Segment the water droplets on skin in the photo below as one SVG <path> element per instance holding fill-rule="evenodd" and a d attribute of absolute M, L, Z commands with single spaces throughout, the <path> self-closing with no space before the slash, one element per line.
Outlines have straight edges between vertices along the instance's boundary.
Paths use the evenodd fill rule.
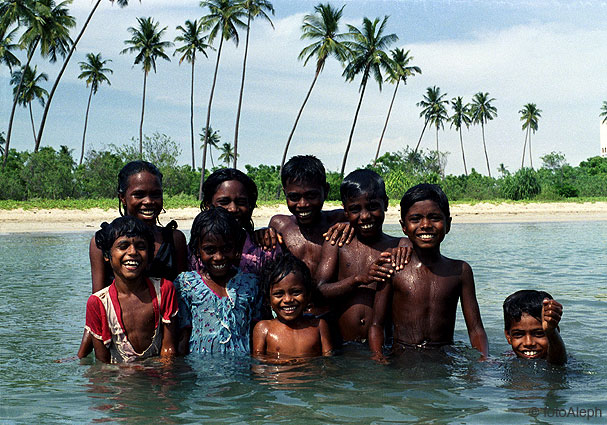
<path fill-rule="evenodd" d="M 91 294 L 88 248 L 91 234 L 38 234 L 0 235 L 0 277 L 0 312 L 3 322 L 0 332 L 0 392 L 3 396 L 0 414 L 5 421 L 40 423 L 56 422 L 125 421 L 134 424 L 160 420 L 177 423 L 195 423 L 206 419 L 214 423 L 289 422 L 296 418 L 309 423 L 427 422 L 529 422 L 529 407 L 595 404 L 606 412 L 607 370 L 602 354 L 607 350 L 607 332 L 600 319 L 607 317 L 607 280 L 603 262 L 607 223 L 465 224 L 454 223 L 440 250 L 445 256 L 467 260 L 474 270 L 478 300 L 491 348 L 491 360 L 477 363 L 478 353 L 469 347 L 468 336 L 460 310 L 457 317 L 454 346 L 441 353 L 412 352 L 386 366 L 371 362 L 367 351 L 356 346 L 346 347 L 338 356 L 292 365 L 267 365 L 248 358 L 182 358 L 163 368 L 155 358 L 130 367 L 94 364 L 92 358 L 55 364 L 54 361 L 75 355 L 82 335 L 86 298 Z M 509 349 L 503 334 L 502 302 L 507 295 L 523 287 L 549 291 L 565 307 L 560 329 L 570 354 L 574 357 L 565 369 L 553 368 L 542 362 L 524 362 L 501 355 Z M 403 235 L 399 225 L 385 225 L 385 231 L 395 236 Z M 586 236 L 583 245 L 573 238 L 581 233 Z"/>

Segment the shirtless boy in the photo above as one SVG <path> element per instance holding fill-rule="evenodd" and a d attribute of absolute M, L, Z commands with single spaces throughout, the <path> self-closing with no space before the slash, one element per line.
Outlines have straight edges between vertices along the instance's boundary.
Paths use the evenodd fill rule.
<path fill-rule="evenodd" d="M 277 318 L 258 322 L 253 331 L 253 355 L 257 357 L 291 358 L 296 357 L 307 357 L 323 355 L 329 355 L 332 349 L 328 325 L 324 319 L 303 315 L 312 294 L 313 285 L 309 270 L 305 264 L 290 253 L 284 253 L 266 265 L 262 272 L 261 281 L 272 309 Z"/>
<path fill-rule="evenodd" d="M 393 263 L 389 251 L 401 245 L 408 245 L 406 238 L 393 237 L 383 233 L 382 228 L 388 203 L 384 182 L 378 174 L 370 170 L 358 170 L 351 173 L 343 180 L 340 189 L 345 215 L 354 231 L 355 235 L 351 243 L 341 247 L 324 242 L 321 259 L 316 275 L 319 291 L 329 303 L 343 341 L 366 341 L 373 314 L 373 306 L 377 283 L 390 278 L 399 262 Z"/>
<path fill-rule="evenodd" d="M 375 356 L 381 357 L 384 340 L 384 324 L 390 310 L 394 328 L 393 333 L 395 350 L 411 347 L 424 348 L 437 347 L 453 343 L 457 304 L 460 300 L 471 344 L 486 357 L 488 353 L 488 341 L 482 322 L 476 296 L 472 270 L 466 262 L 445 257 L 440 252 L 440 244 L 450 229 L 451 221 L 448 199 L 438 185 L 420 184 L 408 190 L 401 200 L 401 221 L 402 229 L 413 245 L 413 254 L 409 265 L 394 275 L 390 282 L 380 285 L 375 300 L 373 322 L 369 333 L 370 347 Z"/>
<path fill-rule="evenodd" d="M 553 299 L 551 295 L 544 291 L 528 290 L 520 290 L 507 297 L 503 305 L 505 329 L 505 336 L 517 357 L 525 359 L 546 359 L 550 364 L 563 365 L 567 360 L 566 349 L 560 334 L 558 325 L 562 315 L 562 305 Z"/>
<path fill-rule="evenodd" d="M 325 239 L 324 234 L 335 224 L 344 220 L 343 210 L 322 211 L 323 204 L 327 197 L 329 190 L 324 167 L 321 161 L 310 155 L 292 157 L 284 166 L 281 173 L 282 184 L 291 216 L 283 215 L 276 215 L 271 219 L 269 226 L 281 234 L 285 245 L 295 256 L 305 262 L 313 277 L 321 257 L 322 246 Z M 335 232 L 345 237 L 348 233 Z M 331 240 L 335 244 L 335 237 Z M 343 237 L 339 240 L 343 242 Z"/>

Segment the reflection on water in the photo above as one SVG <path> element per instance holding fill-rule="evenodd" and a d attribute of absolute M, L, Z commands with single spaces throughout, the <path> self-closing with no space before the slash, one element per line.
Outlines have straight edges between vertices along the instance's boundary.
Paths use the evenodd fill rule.
<path fill-rule="evenodd" d="M 90 357 L 82 361 L 54 362 L 75 355 L 82 333 L 86 300 L 90 292 L 90 275 L 87 252 L 91 234 L 34 235 L 0 235 L 0 318 L 0 423 L 123 422 L 131 424 L 212 422 L 217 423 L 397 423 L 401 422 L 478 423 L 573 423 L 569 419 L 533 417 L 531 408 L 598 407 L 607 415 L 607 367 L 603 358 L 607 347 L 607 333 L 603 320 L 607 315 L 607 285 L 604 248 L 607 237 L 607 223 L 568 223 L 455 225 L 443 244 L 444 255 L 468 260 L 474 270 L 479 304 L 490 343 L 490 359 L 480 363 L 478 353 L 470 348 L 464 321 L 459 311 L 455 333 L 456 346 L 436 350 L 406 350 L 383 365 L 371 361 L 367 350 L 356 346 L 346 347 L 335 356 L 281 365 L 263 363 L 247 357 L 181 357 L 167 365 L 154 358 L 132 366 L 98 365 Z M 545 289 L 565 306 L 561 330 L 572 360 L 565 368 L 552 367 L 543 362 L 526 362 L 503 354 L 509 350 L 504 338 L 501 305 L 506 295 L 523 288 Z M 398 226 L 386 226 L 389 232 L 399 236 L 401 231 Z M 583 244 L 576 239 L 577 235 L 585 235 Z"/>

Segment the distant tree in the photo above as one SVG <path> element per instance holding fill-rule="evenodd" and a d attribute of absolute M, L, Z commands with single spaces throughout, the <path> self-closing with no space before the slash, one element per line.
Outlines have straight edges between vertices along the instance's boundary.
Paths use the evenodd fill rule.
<path fill-rule="evenodd" d="M 212 155 L 212 148 L 219 149 L 219 144 L 221 137 L 218 130 L 215 131 L 211 126 L 208 130 L 208 135 L 205 136 L 204 132 L 200 134 L 201 143 L 202 141 L 203 143 L 206 136 L 209 153 L 210 159 L 211 159 L 212 167 L 214 167 L 214 163 Z M 202 149 L 202 143 L 201 146 Z"/>
<path fill-rule="evenodd" d="M 601 110 L 600 117 L 603 117 L 603 119 L 602 123 L 607 123 L 607 101 L 604 101 L 602 105 Z"/>
<path fill-rule="evenodd" d="M 507 169 L 503 163 L 500 163 L 499 167 L 498 168 L 498 172 L 504 177 L 511 175 L 510 171 Z"/>
<path fill-rule="evenodd" d="M 158 29 L 159 24 L 150 17 L 146 18 L 137 18 L 138 23 L 138 27 L 129 27 L 128 30 L 133 37 L 123 42 L 130 47 L 121 50 L 120 54 L 131 53 L 136 54 L 134 65 L 141 64 L 144 74 L 142 104 L 141 118 L 139 131 L 140 149 L 140 155 L 142 155 L 143 129 L 147 77 L 150 70 L 156 71 L 156 59 L 160 58 L 171 61 L 164 51 L 173 45 L 173 43 L 162 40 L 163 35 L 167 28 Z"/>
<path fill-rule="evenodd" d="M 347 81 L 352 81 L 357 75 L 361 74 L 362 76 L 359 88 L 360 96 L 342 163 L 340 175 L 343 176 L 358 116 L 369 77 L 372 75 L 378 84 L 381 91 L 383 79 L 381 69 L 387 70 L 390 65 L 390 59 L 388 55 L 385 51 L 389 45 L 398 40 L 398 37 L 394 34 L 390 34 L 384 35 L 385 27 L 389 16 L 385 16 L 382 21 L 378 18 L 371 22 L 367 17 L 363 18 L 362 30 L 348 24 L 350 40 L 348 44 L 350 52 L 350 59 L 343 73 Z"/>
<path fill-rule="evenodd" d="M 273 24 L 268 15 L 267 12 L 274 14 L 273 4 L 266 0 L 245 0 L 241 2 L 241 7 L 246 11 L 247 17 L 246 31 L 245 48 L 243 63 L 241 84 L 235 125 L 234 148 L 235 153 L 234 158 L 233 168 L 237 168 L 238 148 L 238 142 L 239 124 L 241 112 L 241 108 L 244 89 L 246 65 L 248 50 L 250 29 L 252 20 L 258 17 L 261 17 L 269 22 L 273 29 L 274 28 Z"/>
<path fill-rule="evenodd" d="M 529 146 L 529 156 L 531 168 L 533 169 L 533 166 L 531 150 L 531 132 L 535 133 L 537 131 L 539 118 L 541 118 L 541 110 L 537 108 L 536 104 L 532 103 L 527 103 L 519 112 L 521 116 L 520 120 L 523 121 L 522 128 L 524 130 L 526 130 L 525 136 L 525 140 L 521 165 L 522 169 L 524 165 L 524 160 L 525 150 L 528 140 Z"/>
<path fill-rule="evenodd" d="M 344 7 L 337 9 L 328 4 L 319 4 L 314 7 L 314 14 L 309 14 L 304 17 L 303 22 L 301 39 L 310 39 L 315 41 L 303 49 L 300 53 L 298 59 L 300 60 L 304 59 L 304 67 L 312 57 L 316 57 L 316 68 L 313 81 L 300 108 L 286 143 L 281 162 L 280 171 L 286 161 L 289 146 L 301 115 L 319 75 L 323 69 L 327 59 L 332 56 L 342 63 L 346 61 L 348 56 L 348 49 L 345 43 L 346 35 L 339 33 L 339 20 L 341 19 Z"/>
<path fill-rule="evenodd" d="M 0 64 L 5 64 L 8 68 L 11 73 L 14 66 L 20 66 L 20 60 L 11 52 L 17 49 L 19 45 L 12 42 L 18 30 L 18 28 L 13 29 L 7 33 L 8 29 L 0 27 Z"/>
<path fill-rule="evenodd" d="M 205 50 L 212 47 L 206 43 L 208 37 L 202 35 L 203 29 L 203 25 L 201 21 L 194 20 L 194 21 L 186 20 L 185 27 L 179 26 L 176 29 L 182 33 L 175 38 L 175 42 L 184 43 L 175 50 L 174 55 L 178 53 L 182 54 L 179 61 L 180 65 L 184 60 L 191 64 L 191 79 L 190 102 L 190 119 L 191 141 L 191 151 L 192 169 L 195 170 L 194 137 L 194 75 L 196 56 L 197 51 L 209 58 Z"/>
<path fill-rule="evenodd" d="M 92 95 L 97 93 L 99 86 L 104 82 L 111 85 L 106 73 L 112 74 L 113 72 L 110 68 L 106 68 L 105 65 L 112 60 L 102 60 L 101 53 L 95 54 L 89 52 L 86 56 L 86 62 L 79 62 L 81 71 L 82 71 L 78 77 L 80 79 L 85 79 L 88 88 L 90 84 L 91 89 L 89 94 L 85 116 L 85 120 L 83 132 L 81 154 L 79 162 L 80 166 L 83 161 L 85 149 L 85 141 L 90 107 Z"/>
<path fill-rule="evenodd" d="M 205 15 L 202 20 L 205 29 L 210 30 L 208 39 L 211 44 L 219 34 L 219 45 L 217 51 L 217 57 L 207 111 L 206 124 L 204 128 L 210 128 L 211 109 L 216 82 L 218 69 L 224 40 L 233 40 L 237 47 L 239 39 L 237 28 L 244 28 L 245 24 L 240 19 L 244 14 L 243 10 L 237 2 L 233 0 L 209 0 L 207 1 L 202 1 L 200 5 L 209 9 L 209 14 Z M 202 165 L 201 178 L 199 188 L 199 199 L 202 199 L 202 186 L 204 182 L 206 163 L 207 141 L 207 133 L 205 133 L 205 139 L 203 144 Z"/>
<path fill-rule="evenodd" d="M 492 120 L 497 116 L 497 108 L 490 104 L 496 99 L 492 98 L 489 98 L 489 93 L 478 92 L 474 95 L 470 110 L 473 123 L 477 124 L 480 123 L 482 129 L 483 145 L 485 154 L 488 173 L 489 177 L 491 177 L 491 175 L 488 157 L 485 140 L 484 126 L 487 121 Z"/>
<path fill-rule="evenodd" d="M 561 170 L 563 166 L 567 165 L 566 158 L 564 154 L 560 152 L 552 152 L 541 157 L 542 163 L 543 163 L 542 168 L 554 171 Z"/>
<path fill-rule="evenodd" d="M 413 76 L 417 73 L 419 74 L 423 71 L 417 66 L 407 66 L 413 57 L 409 56 L 410 50 L 405 51 L 402 49 L 397 48 L 391 51 L 391 60 L 389 68 L 387 69 L 388 75 L 385 81 L 395 84 L 395 88 L 386 119 L 380 138 L 376 154 L 373 163 L 375 166 L 380 150 L 383 139 L 388 123 L 393 105 L 399 85 L 401 81 L 406 85 L 408 77 Z"/>
<path fill-rule="evenodd" d="M 4 152 L 6 140 L 4 134 L 5 134 L 4 131 L 1 131 L 0 134 L 0 155 L 4 155 Z"/>
<path fill-rule="evenodd" d="M 36 141 L 36 134 L 31 103 L 35 100 L 38 100 L 40 104 L 44 106 L 45 102 L 48 97 L 48 92 L 38 84 L 49 79 L 46 73 L 37 74 L 37 66 L 35 66 L 33 70 L 29 65 L 23 69 L 13 72 L 11 77 L 10 84 L 13 85 L 13 96 L 18 97 L 17 103 L 29 109 L 30 119 L 33 133 L 34 145 Z M 18 90 L 20 81 L 22 84 L 20 93 Z"/>
<path fill-rule="evenodd" d="M 449 102 L 445 98 L 447 94 L 445 93 L 441 94 L 439 86 L 427 87 L 426 93 L 423 97 L 422 101 L 418 102 L 417 106 L 423 108 L 420 113 L 420 117 L 424 117 L 425 123 L 421 134 L 415 149 L 416 153 L 419 147 L 425 130 L 428 124 L 434 123 L 436 125 L 441 122 L 441 118 L 435 119 L 436 116 L 443 116 L 447 113 L 444 105 Z M 438 150 L 438 126 L 437 128 L 437 152 Z"/>
<path fill-rule="evenodd" d="M 227 142 L 224 142 L 220 148 L 220 150 L 221 154 L 218 159 L 223 162 L 226 166 L 227 167 L 229 167 L 231 162 L 233 162 L 235 153 L 231 144 Z"/>
<path fill-rule="evenodd" d="M 460 96 L 452 99 L 451 104 L 453 112 L 449 119 L 451 127 L 455 127 L 456 131 L 458 131 L 460 138 L 460 143 L 463 161 L 464 168 L 466 176 L 468 175 L 465 157 L 462 133 L 462 125 L 465 125 L 468 129 L 471 123 L 470 110 L 470 105 L 463 103 L 463 98 Z"/>

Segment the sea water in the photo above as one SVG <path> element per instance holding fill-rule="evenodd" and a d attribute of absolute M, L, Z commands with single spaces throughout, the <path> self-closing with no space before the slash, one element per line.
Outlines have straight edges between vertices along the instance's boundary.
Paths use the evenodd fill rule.
<path fill-rule="evenodd" d="M 607 423 L 607 288 L 605 242 L 607 238 L 607 222 L 562 222 L 558 223 L 454 224 L 442 247 L 443 255 L 467 260 L 474 270 L 477 296 L 490 345 L 490 359 L 481 363 L 470 345 L 460 308 L 456 324 L 455 345 L 443 350 L 410 352 L 386 365 L 372 362 L 365 347 L 349 346 L 333 357 L 280 366 L 263 364 L 247 358 L 189 356 L 165 365 L 155 358 L 130 366 L 96 364 L 91 356 L 81 361 L 72 359 L 78 349 L 83 330 L 86 301 L 91 289 L 87 246 L 93 233 L 33 234 L 0 234 L 0 424 L 22 423 L 115 422 L 132 424 L 163 423 L 369 423 Z M 560 328 L 571 359 L 566 367 L 553 367 L 542 361 L 522 361 L 510 356 L 503 332 L 502 303 L 506 296 L 525 287 L 548 291 L 565 306 Z M 399 226 L 385 226 L 388 233 L 401 235 Z"/>

